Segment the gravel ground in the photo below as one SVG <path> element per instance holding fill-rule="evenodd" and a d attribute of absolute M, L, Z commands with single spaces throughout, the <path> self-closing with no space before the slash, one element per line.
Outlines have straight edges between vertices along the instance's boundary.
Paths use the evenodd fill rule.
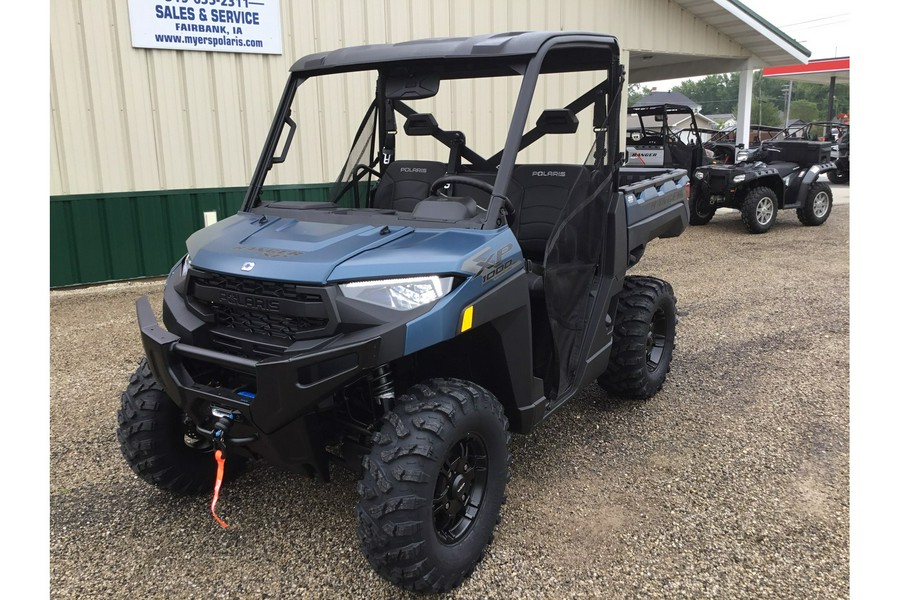
<path fill-rule="evenodd" d="M 843 598 L 848 596 L 849 207 L 847 186 L 835 186 L 838 203 L 825 226 L 807 229 L 787 210 L 767 235 L 747 235 L 736 212 L 721 213 L 706 227 L 690 227 L 680 238 L 653 242 L 635 273 L 659 275 L 674 284 L 680 316 L 678 345 L 668 381 L 659 395 L 644 403 L 613 401 L 593 385 L 528 437 L 513 437 L 509 498 L 493 544 L 472 577 L 449 598 Z M 397 598 L 406 596 L 373 573 L 357 548 L 353 510 L 356 498 L 353 477 L 337 469 L 331 485 L 257 464 L 242 478 L 224 487 L 219 509 L 233 526 L 223 531 L 208 514 L 208 498 L 177 498 L 151 488 L 133 476 L 119 453 L 114 430 L 120 393 L 141 354 L 132 305 L 137 295 L 148 294 L 155 309 L 161 307 L 161 281 L 147 281 L 51 292 L 51 495 L 50 584 L 54 598 Z"/>

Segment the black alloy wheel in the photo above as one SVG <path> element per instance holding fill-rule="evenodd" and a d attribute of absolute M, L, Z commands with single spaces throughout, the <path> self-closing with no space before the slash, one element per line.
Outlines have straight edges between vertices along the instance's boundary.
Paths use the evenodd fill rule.
<path fill-rule="evenodd" d="M 461 540 L 468 532 L 478 516 L 487 483 L 488 457 L 484 443 L 478 435 L 468 434 L 453 446 L 443 462 L 436 483 L 432 507 L 434 526 L 438 537 L 444 544 L 453 544 Z"/>

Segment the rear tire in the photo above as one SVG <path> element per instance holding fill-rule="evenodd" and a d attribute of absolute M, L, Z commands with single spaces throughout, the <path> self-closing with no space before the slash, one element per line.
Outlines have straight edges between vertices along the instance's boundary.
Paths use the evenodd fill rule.
<path fill-rule="evenodd" d="M 190 421 L 165 392 L 149 368 L 146 359 L 142 359 L 121 397 L 121 407 L 119 411 L 117 436 L 122 454 L 130 467 L 144 481 L 177 494 L 190 495 L 213 491 L 216 469 L 212 445 L 204 442 L 195 432 Z M 229 455 L 226 466 L 226 476 L 230 479 L 242 471 L 246 463 L 245 457 Z"/>
<path fill-rule="evenodd" d="M 759 186 L 749 190 L 741 204 L 741 217 L 745 226 L 750 233 L 758 234 L 767 232 L 775 222 L 778 202 L 777 195 L 769 187 Z"/>
<path fill-rule="evenodd" d="M 708 224 L 712 219 L 716 211 L 716 207 L 710 203 L 710 195 L 702 190 L 705 186 L 698 184 L 692 190 L 690 201 L 690 215 L 689 219 L 690 225 L 699 226 Z"/>
<path fill-rule="evenodd" d="M 833 196 L 832 191 L 829 185 L 823 182 L 814 182 L 809 188 L 806 199 L 802 207 L 797 209 L 797 217 L 803 225 L 812 226 L 818 226 L 824 223 L 830 215 L 833 204 Z"/>
<path fill-rule="evenodd" d="M 676 312 L 676 298 L 670 283 L 651 277 L 626 277 L 622 293 L 619 298 L 613 334 L 613 343 L 607 370 L 598 380 L 598 384 L 611 395 L 631 399 L 647 399 L 656 394 L 662 386 L 670 369 L 671 361 L 675 346 Z"/>
<path fill-rule="evenodd" d="M 373 449 L 362 460 L 363 475 L 358 487 L 360 498 L 356 510 L 359 521 L 358 534 L 363 553 L 377 573 L 398 586 L 417 592 L 445 592 L 457 586 L 473 571 L 491 540 L 504 500 L 509 470 L 508 421 L 499 402 L 489 391 L 473 383 L 456 379 L 433 379 L 414 386 L 400 398 L 395 409 L 387 413 L 379 430 L 373 437 Z"/>

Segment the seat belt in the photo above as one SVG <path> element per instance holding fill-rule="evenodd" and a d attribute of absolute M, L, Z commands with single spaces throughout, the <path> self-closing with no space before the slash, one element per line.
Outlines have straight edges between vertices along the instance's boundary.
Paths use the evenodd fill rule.
<path fill-rule="evenodd" d="M 393 160 L 395 148 L 396 128 L 396 119 L 392 100 L 389 99 L 385 101 L 385 126 L 386 128 L 384 142 L 384 146 L 382 150 L 382 164 L 385 169 Z"/>

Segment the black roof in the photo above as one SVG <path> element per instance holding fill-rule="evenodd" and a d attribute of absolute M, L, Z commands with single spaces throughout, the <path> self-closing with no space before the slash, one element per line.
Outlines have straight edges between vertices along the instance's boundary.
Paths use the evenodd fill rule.
<path fill-rule="evenodd" d="M 478 35 L 470 37 L 422 39 L 392 44 L 379 44 L 349 47 L 308 55 L 296 61 L 290 71 L 311 75 L 377 69 L 381 68 L 384 64 L 424 60 L 457 59 L 468 59 L 472 60 L 496 58 L 527 57 L 534 56 L 545 43 L 581 42 L 619 49 L 617 39 L 611 35 L 578 31 L 529 31 Z"/>
<path fill-rule="evenodd" d="M 700 105 L 684 95 L 678 92 L 652 92 L 637 100 L 632 107 L 639 107 L 651 105 L 671 104 L 687 106 L 695 110 L 699 109 Z"/>
<path fill-rule="evenodd" d="M 666 113 L 669 114 L 693 114 L 694 112 L 690 106 L 679 104 L 666 104 L 638 105 L 637 103 L 628 109 L 628 114 L 647 115 L 653 115 Z"/>

